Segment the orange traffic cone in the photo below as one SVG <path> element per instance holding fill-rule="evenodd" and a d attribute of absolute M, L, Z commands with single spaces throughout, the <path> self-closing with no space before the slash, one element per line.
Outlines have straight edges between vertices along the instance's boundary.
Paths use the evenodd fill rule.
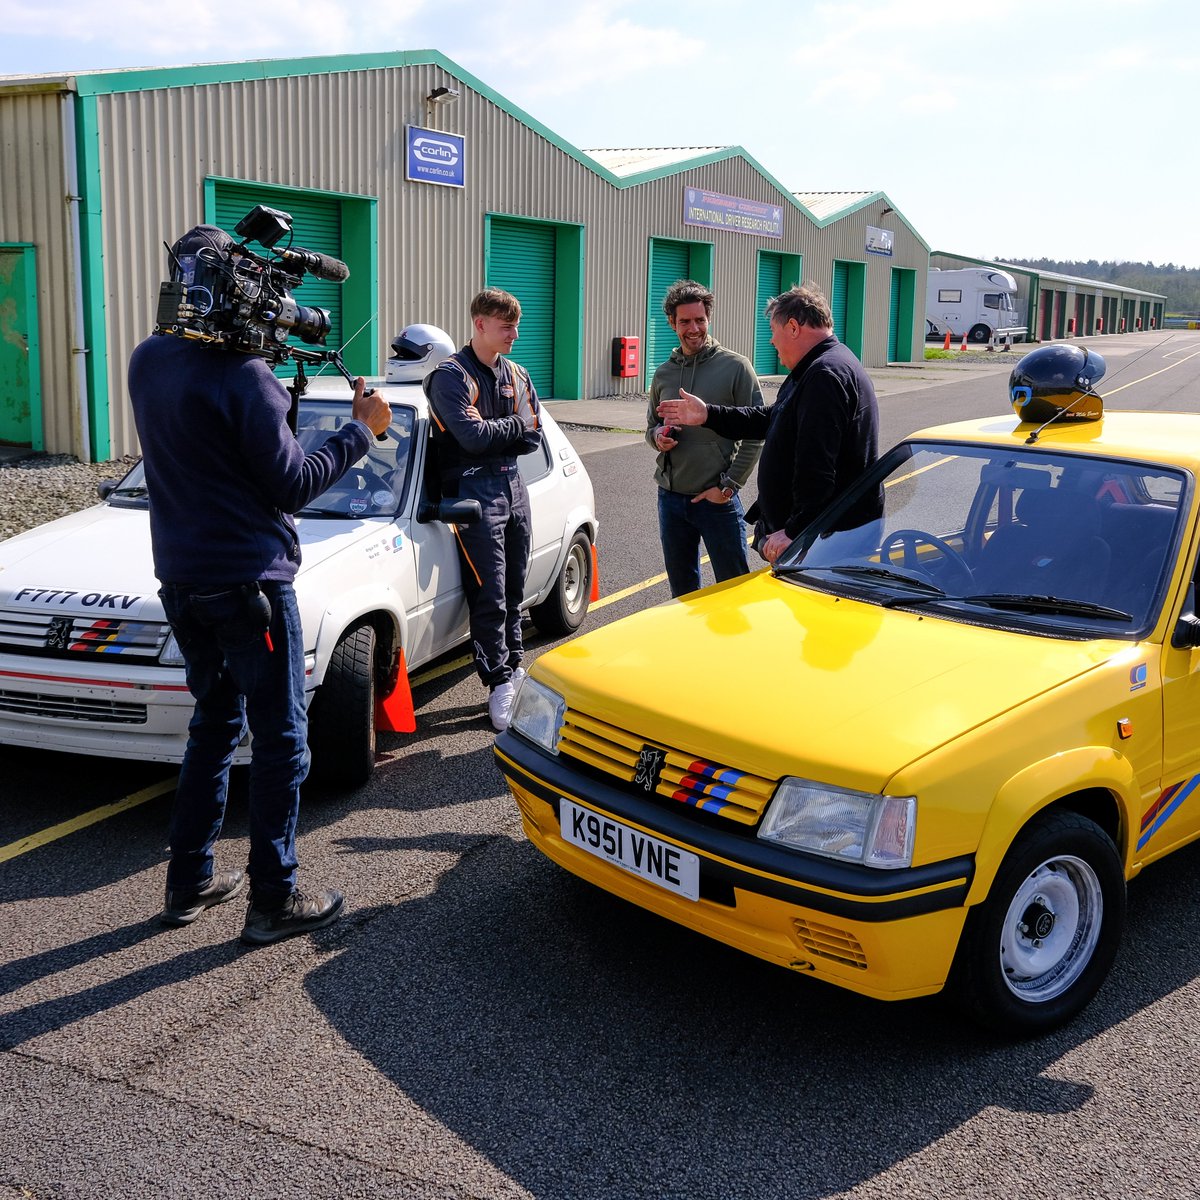
<path fill-rule="evenodd" d="M 388 696 L 376 698 L 376 729 L 391 732 L 413 733 L 416 729 L 415 713 L 404 654 L 402 647 L 399 653 L 398 674 L 394 687 Z"/>
<path fill-rule="evenodd" d="M 959 352 L 966 351 L 967 347 L 967 336 L 968 335 L 964 334 L 959 348 Z"/>
<path fill-rule="evenodd" d="M 946 331 L 944 343 L 944 350 L 949 351 L 951 347 L 951 330 Z"/>

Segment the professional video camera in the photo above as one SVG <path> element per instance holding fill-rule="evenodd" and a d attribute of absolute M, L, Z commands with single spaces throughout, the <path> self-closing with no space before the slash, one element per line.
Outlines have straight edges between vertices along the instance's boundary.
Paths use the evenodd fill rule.
<path fill-rule="evenodd" d="M 349 277 L 349 267 L 338 259 L 289 245 L 281 251 L 274 248 L 291 231 L 292 215 L 259 204 L 234 227 L 240 243 L 214 227 L 196 227 L 213 236 L 188 240 L 187 235 L 167 251 L 172 264 L 172 278 L 161 284 L 154 332 L 212 343 L 268 359 L 274 365 L 293 359 L 302 380 L 304 363 L 332 363 L 350 381 L 339 351 L 308 350 L 287 342 L 291 335 L 310 345 L 323 345 L 331 327 L 328 310 L 298 304 L 290 294 L 307 273 L 339 284 Z M 269 256 L 258 255 L 247 247 L 253 240 L 269 251 Z"/>

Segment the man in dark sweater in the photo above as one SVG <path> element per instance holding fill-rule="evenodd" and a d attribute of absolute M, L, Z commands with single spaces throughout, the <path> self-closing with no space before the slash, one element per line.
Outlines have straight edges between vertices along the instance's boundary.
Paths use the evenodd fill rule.
<path fill-rule="evenodd" d="M 704 425 L 723 437 L 765 439 L 758 465 L 758 499 L 747 515 L 757 526 L 756 549 L 772 564 L 802 529 L 877 458 L 878 410 L 873 386 L 861 363 L 833 334 L 829 303 L 817 288 L 805 284 L 771 300 L 767 309 L 775 349 L 789 373 L 774 404 L 767 408 L 711 406 L 689 392 L 659 405 L 658 414 L 667 425 Z M 840 519 L 839 528 L 854 528 L 878 516 L 882 504 L 880 495 L 869 495 Z"/>
<path fill-rule="evenodd" d="M 148 488 L 152 552 L 165 611 L 177 640 L 195 704 L 173 809 L 163 923 L 187 925 L 207 908 L 232 898 L 242 887 L 242 870 L 215 871 L 213 850 L 224 818 L 230 763 L 248 725 L 253 738 L 249 796 L 251 896 L 242 941 L 261 945 L 329 924 L 341 911 L 344 897 L 332 888 L 309 896 L 296 888 L 295 837 L 301 784 L 308 771 L 304 644 L 293 584 L 300 562 L 300 546 L 292 516 L 337 480 L 390 424 L 389 405 L 356 380 L 351 420 L 307 457 L 287 424 L 291 398 L 265 359 L 164 334 L 148 338 L 135 349 L 129 366 L 129 387 Z M 174 245 L 173 256 L 227 250 L 233 240 L 214 226 L 197 226 Z"/>

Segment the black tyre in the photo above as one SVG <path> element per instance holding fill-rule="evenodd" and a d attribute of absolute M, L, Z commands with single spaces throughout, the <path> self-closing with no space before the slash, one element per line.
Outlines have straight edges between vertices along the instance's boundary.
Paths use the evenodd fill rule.
<path fill-rule="evenodd" d="M 584 530 L 576 532 L 569 546 L 565 561 L 551 592 L 546 599 L 531 610 L 531 618 L 539 630 L 548 636 L 564 636 L 577 630 L 583 622 L 589 606 L 592 584 L 591 542 Z"/>
<path fill-rule="evenodd" d="M 1091 819 L 1061 810 L 1037 819 L 1016 837 L 985 901 L 970 912 L 956 959 L 953 985 L 960 1001 L 977 1020 L 1002 1033 L 1028 1036 L 1046 1031 L 1072 1018 L 1092 999 L 1108 973 L 1117 951 L 1125 919 L 1126 891 L 1121 859 L 1111 839 Z"/>
<path fill-rule="evenodd" d="M 376 635 L 372 625 L 362 624 L 346 632 L 335 647 L 323 681 L 317 691 L 311 707 L 309 737 L 313 774 L 325 784 L 349 790 L 367 782 L 374 768 L 376 740 L 375 711 L 375 674 L 374 670 Z"/>
<path fill-rule="evenodd" d="M 970 330 L 968 337 L 971 342 L 980 344 L 988 342 L 991 336 L 991 331 L 986 325 L 978 324 Z"/>

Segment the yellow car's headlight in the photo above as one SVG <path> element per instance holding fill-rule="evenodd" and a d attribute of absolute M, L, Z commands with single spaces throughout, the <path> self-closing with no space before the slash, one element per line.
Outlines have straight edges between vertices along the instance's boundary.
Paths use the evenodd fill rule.
<path fill-rule="evenodd" d="M 760 838 L 832 858 L 882 869 L 904 868 L 912 865 L 917 798 L 889 796 L 843 789 L 789 776 L 780 783 L 769 805 L 758 832 Z"/>
<path fill-rule="evenodd" d="M 509 724 L 515 731 L 554 755 L 558 753 L 558 740 L 565 714 L 565 700 L 557 693 L 527 676 L 523 681 L 514 701 Z"/>

